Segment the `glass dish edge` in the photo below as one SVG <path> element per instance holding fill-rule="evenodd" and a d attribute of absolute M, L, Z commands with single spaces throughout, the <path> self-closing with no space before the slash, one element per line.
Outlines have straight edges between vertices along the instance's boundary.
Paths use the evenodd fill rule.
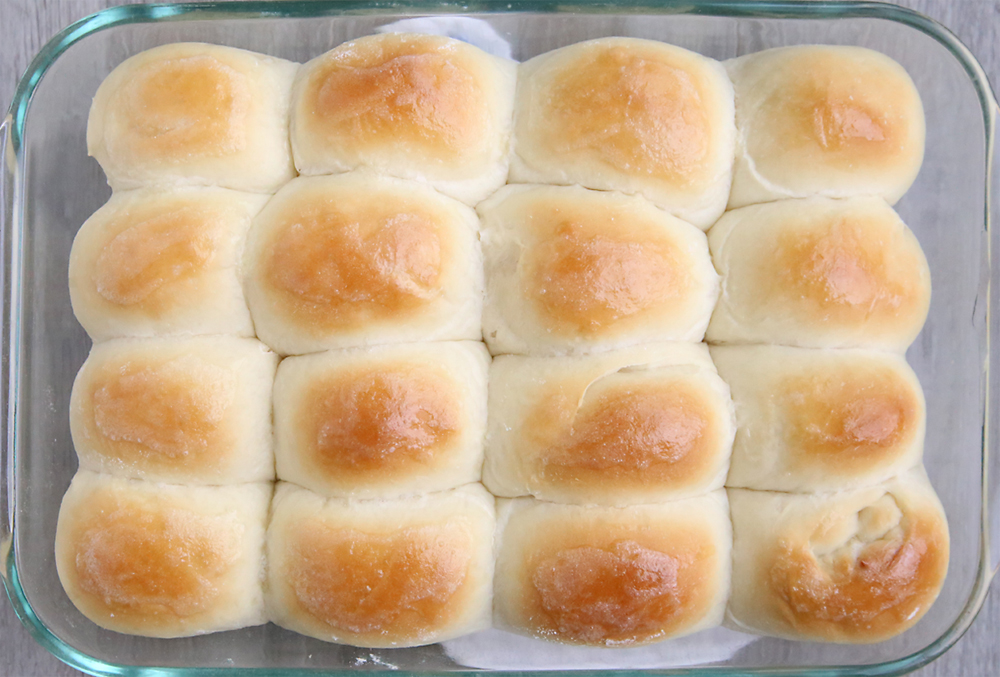
<path fill-rule="evenodd" d="M 993 282 L 1000 284 L 1000 269 L 992 264 L 993 239 L 1000 238 L 991 228 L 994 197 L 1000 189 L 1000 175 L 995 174 L 997 102 L 984 71 L 970 51 L 943 25 L 915 11 L 887 3 L 832 0 L 576 0 L 566 3 L 550 0 L 439 0 L 423 6 L 416 0 L 308 0 L 293 2 L 270 0 L 129 5 L 109 8 L 78 20 L 55 35 L 36 55 L 19 81 L 9 109 L 0 126 L 0 157 L 3 163 L 0 190 L 0 282 L 4 288 L 0 303 L 0 552 L 0 579 L 17 615 L 38 643 L 66 664 L 93 675 L 132 677 L 219 677 L 233 674 L 233 668 L 179 668 L 121 665 L 98 660 L 74 648 L 50 631 L 33 611 L 24 594 L 15 565 L 16 446 L 19 385 L 20 284 L 23 162 L 21 142 L 32 94 L 47 70 L 71 45 L 93 33 L 125 24 L 214 19 L 293 18 L 367 14 L 413 15 L 491 13 L 642 13 L 703 15 L 736 17 L 825 19 L 874 18 L 902 23 L 938 41 L 958 60 L 976 89 L 982 110 L 986 137 L 986 197 L 983 226 L 988 278 L 980 293 L 986 298 L 985 403 L 983 414 L 981 551 L 975 583 L 965 607 L 947 631 L 923 649 L 893 661 L 860 666 L 730 668 L 722 665 L 659 670 L 586 670 L 573 673 L 582 677 L 635 677 L 648 672 L 666 676 L 732 676 L 807 675 L 811 677 L 872 677 L 904 674 L 929 663 L 951 648 L 970 626 L 982 606 L 1000 558 L 1000 541 L 993 533 L 1000 525 L 991 517 L 1000 503 L 1000 466 L 990 447 L 991 405 L 1000 395 L 1000 375 L 991 371 L 993 323 L 1000 325 L 991 308 Z M 305 674 L 346 675 L 350 670 L 311 668 L 243 668 L 241 674 L 263 677 L 292 677 Z M 500 675 L 531 677 L 552 676 L 551 672 L 496 672 Z M 481 670 L 468 670 L 451 673 L 468 676 Z M 390 671 L 365 671 L 369 674 L 388 675 Z"/>

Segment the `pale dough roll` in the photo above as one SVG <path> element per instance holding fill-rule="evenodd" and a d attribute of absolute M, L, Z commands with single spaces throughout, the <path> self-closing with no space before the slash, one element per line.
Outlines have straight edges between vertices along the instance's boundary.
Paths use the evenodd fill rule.
<path fill-rule="evenodd" d="M 807 492 L 851 488 L 874 484 L 918 465 L 922 458 L 926 420 L 925 401 L 919 381 L 902 356 L 882 352 L 849 350 L 815 350 L 768 346 L 713 347 L 712 356 L 723 379 L 729 384 L 736 410 L 737 429 L 727 486 L 764 490 Z"/>
<path fill-rule="evenodd" d="M 746 207 L 726 213 L 709 232 L 708 241 L 714 263 L 722 278 L 722 291 L 705 336 L 710 343 L 772 343 L 810 347 L 865 347 L 904 352 L 918 335 L 928 315 L 931 296 L 930 268 L 918 241 L 892 208 L 879 198 L 865 197 L 837 200 L 816 197 Z"/>
<path fill-rule="evenodd" d="M 792 494 L 729 489 L 734 531 L 732 593 L 727 614 L 727 625 L 742 631 L 791 639 L 846 643 L 872 643 L 887 640 L 912 627 L 930 608 L 943 585 L 949 561 L 949 532 L 944 512 L 921 467 L 885 484 L 833 494 Z"/>
<path fill-rule="evenodd" d="M 582 354 L 654 341 L 701 341 L 718 294 L 718 278 L 709 255 L 705 235 L 693 226 L 661 211 L 642 198 L 575 187 L 507 186 L 478 207 L 483 223 L 482 241 L 487 283 L 482 332 L 491 352 L 538 355 Z"/>
<path fill-rule="evenodd" d="M 274 476 L 271 422 L 271 393 L 278 357 L 257 340 L 221 336 L 183 339 L 122 339 L 96 344 L 74 381 L 70 404 L 70 420 L 72 437 L 82 469 L 147 480 L 183 484 L 228 484 L 271 480 Z"/>
<path fill-rule="evenodd" d="M 264 533 L 272 487 L 268 483 L 223 487 L 190 487 L 155 484 L 81 471 L 75 476 L 61 504 L 55 540 L 55 559 L 59 578 L 70 600 L 87 618 L 103 628 L 126 634 L 163 638 L 183 637 L 259 625 L 266 622 L 262 589 Z"/>
<path fill-rule="evenodd" d="M 268 582 L 266 595 L 270 620 L 285 628 L 325 641 L 364 647 L 402 647 L 426 645 L 484 629 L 490 625 L 493 566 L 494 500 L 479 484 L 471 484 L 455 490 L 393 500 L 352 501 L 327 499 L 291 484 L 281 483 L 276 490 L 267 538 Z"/>
<path fill-rule="evenodd" d="M 490 414 L 483 482 L 494 495 L 512 497 L 529 494 L 541 499 L 567 503 L 623 505 L 654 502 L 698 494 L 724 486 L 735 425 L 729 389 L 716 372 L 704 344 L 660 343 L 586 357 L 541 358 L 497 356 L 490 371 L 489 398 Z"/>
<path fill-rule="evenodd" d="M 661 208 L 705 230 L 723 213 L 729 193 L 735 137 L 733 88 L 720 63 L 684 49 L 656 41 L 618 37 L 586 41 L 540 55 L 520 65 L 515 113 L 514 142 L 510 173 L 511 183 L 577 184 L 590 188 L 642 195 Z"/>
<path fill-rule="evenodd" d="M 472 339 L 481 338 L 483 274 L 476 215 L 471 209 L 421 184 L 380 176 L 366 170 L 334 176 L 299 178 L 286 185 L 258 214 L 249 234 L 245 257 L 246 293 L 258 337 L 281 354 L 300 354 L 335 348 L 387 343 Z"/>
<path fill-rule="evenodd" d="M 857 195 L 877 195 L 894 204 L 912 184 L 920 168 L 924 154 L 925 122 L 920 96 L 905 69 L 890 58 L 873 50 L 850 46 L 808 45 L 765 50 L 725 62 L 736 93 L 737 150 L 728 209 L 772 200 L 817 195 L 839 198 Z"/>
<path fill-rule="evenodd" d="M 351 497 L 384 497 L 441 490 L 480 480 L 487 409 L 487 374 L 490 358 L 482 342 L 441 342 L 425 344 L 408 344 L 328 352 L 285 359 L 279 368 L 274 391 L 275 446 L 277 478 L 296 483 L 323 495 Z"/>
<path fill-rule="evenodd" d="M 243 293 L 241 267 L 244 244 L 251 220 L 267 200 L 266 196 L 214 188 L 143 189 L 116 193 L 82 225 L 74 241 L 69 263 L 70 294 L 75 315 L 93 340 L 100 341 L 115 337 L 185 334 L 230 334 L 253 337 L 254 329 Z"/>
<path fill-rule="evenodd" d="M 498 501 L 498 551 L 494 589 L 494 621 L 499 628 L 548 640 L 571 644 L 612 647 L 628 647 L 647 644 L 715 627 L 722 621 L 730 585 L 731 528 L 725 492 L 720 490 L 700 497 L 666 503 L 618 508 L 586 507 L 548 503 L 526 498 Z"/>
<path fill-rule="evenodd" d="M 506 179 L 516 73 L 515 62 L 495 57 L 467 43 L 437 35 L 389 33 L 364 37 L 341 45 L 303 65 L 295 84 L 291 125 L 291 137 L 296 166 L 303 175 L 337 173 L 367 165 L 392 176 L 425 182 L 454 198 L 473 206 L 502 185 Z"/>
<path fill-rule="evenodd" d="M 114 191 L 154 184 L 217 185 L 238 190 L 271 193 L 295 175 L 288 136 L 289 110 L 292 84 L 298 65 L 284 60 L 230 47 L 198 43 L 172 43 L 141 52 L 118 65 L 98 88 L 89 115 L 87 133 L 88 152 L 101 164 Z"/>

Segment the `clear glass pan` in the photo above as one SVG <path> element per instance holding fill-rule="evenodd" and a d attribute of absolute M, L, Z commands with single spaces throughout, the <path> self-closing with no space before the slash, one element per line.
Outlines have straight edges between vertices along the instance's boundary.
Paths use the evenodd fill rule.
<path fill-rule="evenodd" d="M 659 39 L 721 60 L 773 46 L 806 43 L 852 44 L 878 49 L 904 64 L 925 101 L 928 128 L 926 159 L 917 182 L 897 207 L 925 247 L 934 279 L 934 297 L 927 326 L 907 355 L 926 391 L 928 406 L 926 466 L 949 516 L 953 539 L 950 572 L 939 601 L 916 627 L 895 640 L 870 646 L 852 647 L 755 638 L 738 650 L 727 648 L 728 635 L 702 635 L 697 652 L 689 643 L 665 643 L 652 658 L 625 650 L 612 654 L 559 653 L 562 669 L 588 667 L 586 674 L 638 674 L 640 664 L 662 675 L 887 675 L 908 672 L 946 651 L 969 626 L 983 601 L 998 560 L 996 507 L 1000 494 L 1000 473 L 993 468 L 996 444 L 988 434 L 998 419 L 995 402 L 1000 380 L 990 369 L 998 314 L 990 312 L 990 289 L 1000 276 L 989 255 L 999 236 L 990 227 L 996 101 L 979 64 L 951 33 L 928 18 L 894 6 L 873 3 L 662 0 L 491 1 L 350 0 L 307 2 L 244 2 L 116 7 L 75 23 L 49 42 L 24 74 L 3 127 L 1 278 L 3 284 L 0 351 L 2 458 L 0 482 L 0 561 L 4 586 L 18 614 L 40 643 L 65 662 L 92 674 L 171 677 L 230 674 L 235 666 L 252 675 L 340 674 L 349 671 L 421 673 L 469 672 L 490 662 L 475 656 L 475 641 L 454 647 L 370 651 L 321 643 L 271 626 L 181 640 L 134 638 L 100 630 L 76 612 L 58 583 L 51 551 L 59 502 L 76 468 L 67 422 L 71 381 L 89 351 L 89 341 L 71 313 L 66 276 L 70 245 L 79 225 L 110 196 L 100 167 L 85 155 L 85 125 L 91 97 L 106 74 L 126 57 L 159 44 L 180 41 L 217 42 L 302 61 L 401 17 L 434 14 L 475 16 L 488 22 L 510 43 L 518 60 L 580 40 L 611 34 Z M 480 638 L 482 647 L 497 639 L 527 674 L 552 665 L 534 659 L 538 646 L 496 634 Z"/>

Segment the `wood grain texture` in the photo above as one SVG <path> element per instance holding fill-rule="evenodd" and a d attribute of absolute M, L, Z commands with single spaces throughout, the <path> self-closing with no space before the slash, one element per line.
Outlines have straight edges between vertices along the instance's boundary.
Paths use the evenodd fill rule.
<path fill-rule="evenodd" d="M 126 4 L 120 0 L 0 0 L 0 110 L 6 110 L 18 79 L 34 56 L 51 36 L 71 22 L 105 7 Z M 1000 82 L 1000 44 L 997 40 L 997 27 L 1000 23 L 1000 0 L 902 0 L 898 3 L 913 8 L 938 20 L 953 30 L 980 60 L 993 83 Z M 1000 645 L 996 628 L 1000 626 L 1000 592 L 995 585 L 982 611 L 969 631 L 950 652 L 931 665 L 915 673 L 920 677 L 985 677 L 1000 674 Z M 59 662 L 36 643 L 15 616 L 9 604 L 0 600 L 0 674 L 10 677 L 63 677 L 81 674 Z"/>

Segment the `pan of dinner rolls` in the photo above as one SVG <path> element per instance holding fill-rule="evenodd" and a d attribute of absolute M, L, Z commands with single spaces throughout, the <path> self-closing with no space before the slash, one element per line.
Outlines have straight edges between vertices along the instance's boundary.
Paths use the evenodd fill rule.
<path fill-rule="evenodd" d="M 301 65 L 221 45 L 167 44 L 125 59 L 98 88 L 88 120 L 88 150 L 107 175 L 113 196 L 79 228 L 68 265 L 73 312 L 95 344 L 73 383 L 69 421 L 80 469 L 63 498 L 55 541 L 57 572 L 69 599 L 88 620 L 115 632 L 169 639 L 271 623 L 317 640 L 365 648 L 418 647 L 493 628 L 543 641 L 602 648 L 642 646 L 720 627 L 790 640 L 863 644 L 888 640 L 918 623 L 939 594 L 949 567 L 949 522 L 923 467 L 926 407 L 920 381 L 904 357 L 929 315 L 932 275 L 918 239 L 893 208 L 921 170 L 925 128 L 920 98 L 906 70 L 883 54 L 855 47 L 796 46 L 749 54 L 724 63 L 656 40 L 610 37 L 572 44 L 518 63 L 446 36 L 385 32 L 345 42 Z"/>

